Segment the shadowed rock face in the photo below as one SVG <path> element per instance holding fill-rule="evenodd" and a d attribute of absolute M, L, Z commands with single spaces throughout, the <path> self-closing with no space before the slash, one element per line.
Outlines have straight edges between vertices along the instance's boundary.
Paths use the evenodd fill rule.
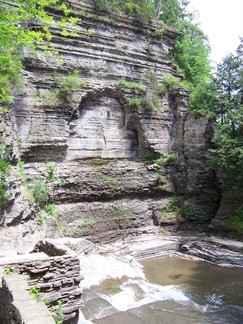
<path fill-rule="evenodd" d="M 157 37 L 155 31 L 162 26 L 153 22 L 143 27 L 131 18 L 124 16 L 118 18 L 115 25 L 106 17 L 97 17 L 91 2 L 83 2 L 72 0 L 70 3 L 82 20 L 78 25 L 78 34 L 76 38 L 62 36 L 60 26 L 55 22 L 51 29 L 53 35 L 52 43 L 62 56 L 62 64 L 57 62 L 56 57 L 46 56 L 40 50 L 36 56 L 26 51 L 23 75 L 24 87 L 15 94 L 16 101 L 10 113 L 1 124 L 0 132 L 6 143 L 13 145 L 14 155 L 25 161 L 25 170 L 29 184 L 34 182 L 37 176 L 45 177 L 48 164 L 55 163 L 59 180 L 53 186 L 51 201 L 57 204 L 60 214 L 59 220 L 65 228 L 65 233 L 72 233 L 73 228 L 79 228 L 74 234 L 94 236 L 94 241 L 114 239 L 117 235 L 135 234 L 152 225 L 158 225 L 168 202 L 173 197 L 177 197 L 186 213 L 183 218 L 180 213 L 180 221 L 206 222 L 213 218 L 218 207 L 219 195 L 214 175 L 207 170 L 205 157 L 210 141 L 210 123 L 204 118 L 192 116 L 188 113 L 188 93 L 185 89 L 177 88 L 160 96 L 157 103 L 159 109 L 147 110 L 129 105 L 130 99 L 135 96 L 144 96 L 133 89 L 119 85 L 120 78 L 135 82 L 139 82 L 146 71 L 154 72 L 159 82 L 163 82 L 166 75 L 178 75 L 171 62 L 171 55 L 176 34 L 165 26 L 163 36 Z M 39 209 L 28 201 L 28 194 L 24 189 L 16 169 L 16 179 L 10 184 L 11 198 L 8 205 L 0 210 L 0 223 L 5 224 L 17 224 L 34 216 Z M 56 95 L 60 86 L 60 77 L 67 77 L 74 70 L 79 71 L 79 80 L 83 83 L 65 100 L 60 100 Z M 178 159 L 169 163 L 163 169 L 151 161 L 162 154 L 167 155 L 173 150 Z M 134 162 L 135 157 L 150 157 L 150 162 Z M 176 220 L 171 220 L 163 223 L 176 224 Z M 93 30 L 92 36 L 88 34 L 88 28 Z"/>

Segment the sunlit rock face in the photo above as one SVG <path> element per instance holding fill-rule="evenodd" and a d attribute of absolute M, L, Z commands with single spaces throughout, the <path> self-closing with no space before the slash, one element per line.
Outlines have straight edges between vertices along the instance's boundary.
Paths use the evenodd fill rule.
<path fill-rule="evenodd" d="M 65 235 L 86 236 L 96 241 L 114 239 L 123 235 L 143 233 L 152 226 L 160 224 L 170 199 L 174 197 L 182 204 L 186 217 L 179 214 L 179 222 L 208 222 L 214 215 L 218 205 L 218 190 L 214 175 L 207 170 L 205 157 L 210 141 L 209 120 L 192 117 L 188 112 L 189 92 L 183 88 L 165 89 L 165 93 L 159 96 L 155 109 L 148 110 L 131 104 L 131 98 L 138 96 L 143 96 L 130 87 L 121 86 L 121 78 L 138 84 L 147 72 L 152 72 L 160 83 L 164 83 L 166 76 L 171 75 L 180 78 L 171 60 L 176 33 L 164 25 L 164 34 L 158 38 L 155 31 L 162 26 L 152 21 L 144 27 L 131 17 L 124 16 L 118 17 L 115 24 L 106 17 L 97 16 L 92 2 L 70 0 L 69 5 L 75 9 L 75 15 L 82 19 L 78 26 L 78 34 L 76 38 L 62 36 L 61 28 L 57 23 L 52 26 L 52 44 L 62 56 L 62 62 L 57 63 L 57 57 L 49 56 L 40 51 L 34 55 L 26 50 L 23 73 L 23 88 L 16 90 L 14 104 L 4 123 L 0 123 L 0 133 L 6 143 L 13 145 L 15 157 L 23 159 L 28 185 L 33 184 L 38 177 L 44 178 L 47 174 L 47 167 L 52 163 L 55 167 L 58 181 L 53 185 L 53 192 L 50 196 L 50 201 L 57 205 L 60 215 L 57 221 L 59 228 L 66 227 L 63 231 Z M 31 210 L 23 204 L 22 194 L 26 191 L 20 186 L 21 179 L 16 171 L 17 180 L 11 182 L 11 198 L 8 205 L 0 210 L 0 220 L 2 224 L 16 224 L 35 217 L 39 208 L 31 202 Z M 75 91 L 64 100 L 60 100 L 56 95 L 60 86 L 60 77 L 68 77 L 73 71 L 77 71 L 82 85 L 75 87 Z M 167 156 L 172 153 L 177 157 L 165 166 L 153 162 L 161 155 Z M 163 224 L 178 224 L 177 219 L 170 220 L 170 214 Z M 92 36 L 87 32 L 92 28 Z M 56 15 L 52 8 L 54 19 Z"/>
<path fill-rule="evenodd" d="M 67 156 L 67 160 L 87 158 L 135 158 L 138 154 L 138 138 L 136 130 L 126 129 L 125 120 L 125 111 L 118 99 L 106 96 L 102 96 L 100 97 L 90 99 L 81 104 L 76 114 L 72 118 L 69 127 L 70 131 L 69 136 Z"/>

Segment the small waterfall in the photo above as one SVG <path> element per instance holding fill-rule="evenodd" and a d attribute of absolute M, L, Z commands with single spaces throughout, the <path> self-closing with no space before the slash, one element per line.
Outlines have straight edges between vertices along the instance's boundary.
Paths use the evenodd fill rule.
<path fill-rule="evenodd" d="M 127 256 L 119 257 L 115 255 L 104 256 L 98 255 L 90 255 L 87 260 L 87 265 L 82 258 L 82 271 L 86 277 L 84 281 L 85 287 L 83 297 L 84 306 L 78 324 L 94 323 L 107 324 L 115 323 L 136 324 L 152 324 L 156 323 L 163 324 L 193 324 L 197 323 L 204 324 L 232 324 L 243 323 L 243 278 L 241 269 L 224 269 L 200 262 L 195 262 L 175 257 L 166 257 L 142 261 L 143 266 L 132 258 Z"/>

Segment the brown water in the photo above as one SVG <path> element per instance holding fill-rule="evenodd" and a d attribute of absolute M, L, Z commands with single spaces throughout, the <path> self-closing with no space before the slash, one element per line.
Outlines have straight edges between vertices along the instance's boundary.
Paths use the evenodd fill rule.
<path fill-rule="evenodd" d="M 111 324 L 138 324 L 142 323 L 151 324 L 167 323 L 172 324 L 176 323 L 181 324 L 206 324 L 210 323 L 223 324 L 243 323 L 243 269 L 229 269 L 217 267 L 203 262 L 196 262 L 180 258 L 175 256 L 171 257 L 167 256 L 161 258 L 149 259 L 141 261 L 147 280 L 139 278 L 135 279 L 130 279 L 125 277 L 120 280 L 108 279 L 103 281 L 101 285 L 92 287 L 83 293 L 84 307 L 82 310 L 86 319 L 90 320 L 94 323 Z"/>

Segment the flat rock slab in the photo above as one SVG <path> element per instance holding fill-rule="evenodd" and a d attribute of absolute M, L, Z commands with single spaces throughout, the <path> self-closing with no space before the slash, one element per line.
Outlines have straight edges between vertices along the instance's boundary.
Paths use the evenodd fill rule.
<path fill-rule="evenodd" d="M 147 236 L 142 236 L 135 240 L 127 241 L 128 245 L 126 251 L 126 252 L 134 257 L 134 258 L 139 259 L 158 257 L 171 253 L 173 253 L 179 249 L 179 240 L 175 238 L 176 239 L 174 239 L 163 237 L 159 235 L 151 235 Z"/>
<path fill-rule="evenodd" d="M 45 254 L 46 253 L 40 252 L 38 253 L 31 253 L 19 255 L 10 256 L 10 257 L 7 256 L 0 258 L 0 265 L 22 263 L 30 261 L 45 260 L 50 258 Z"/>
<path fill-rule="evenodd" d="M 46 306 L 43 302 L 38 302 L 35 300 L 31 299 L 31 296 L 29 292 L 29 287 L 26 278 L 22 275 L 21 275 L 15 273 L 10 275 L 4 275 L 3 280 L 3 285 L 8 291 L 10 295 L 13 298 L 12 307 L 9 304 L 9 311 L 12 311 L 14 309 L 21 323 L 32 324 L 41 323 L 50 324 L 54 324 L 55 322 L 51 315 Z"/>

